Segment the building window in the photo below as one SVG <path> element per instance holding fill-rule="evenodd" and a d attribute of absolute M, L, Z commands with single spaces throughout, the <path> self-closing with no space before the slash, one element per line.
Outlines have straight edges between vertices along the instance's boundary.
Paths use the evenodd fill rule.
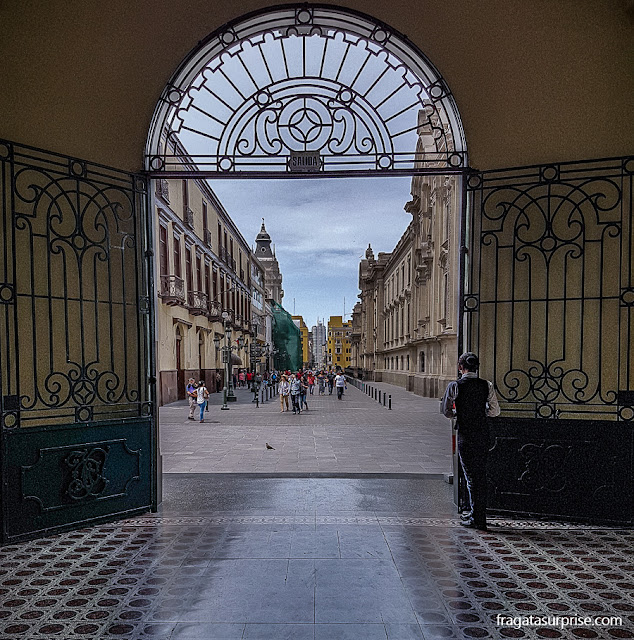
<path fill-rule="evenodd" d="M 168 253 L 167 228 L 160 224 L 159 239 L 159 255 L 160 275 L 168 275 Z"/>
<path fill-rule="evenodd" d="M 202 270 L 201 256 L 198 254 L 196 254 L 196 287 L 198 291 L 203 291 Z"/>
<path fill-rule="evenodd" d="M 173 240 L 174 260 L 174 275 L 180 278 L 182 273 L 181 268 L 181 251 L 180 238 L 175 235 Z"/>
<path fill-rule="evenodd" d="M 421 351 L 419 356 L 420 358 L 420 372 L 425 372 L 425 353 Z"/>
<path fill-rule="evenodd" d="M 186 282 L 188 291 L 193 291 L 193 275 L 192 271 L 191 250 L 189 247 L 186 247 L 185 253 L 186 271 Z"/>
<path fill-rule="evenodd" d="M 208 297 L 211 297 L 210 282 L 210 269 L 209 264 L 205 264 L 204 271 L 204 290 Z"/>
<path fill-rule="evenodd" d="M 406 370 L 409 371 L 410 369 L 410 357 L 411 356 L 407 355 L 406 360 Z"/>

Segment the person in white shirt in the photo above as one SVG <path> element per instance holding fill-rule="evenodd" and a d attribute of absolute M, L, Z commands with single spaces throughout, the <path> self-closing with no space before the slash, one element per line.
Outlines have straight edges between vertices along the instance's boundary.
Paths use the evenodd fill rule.
<path fill-rule="evenodd" d="M 196 401 L 200 411 L 200 422 L 203 423 L 204 421 L 204 413 L 209 395 L 208 391 L 203 380 L 201 380 L 196 391 L 197 396 Z"/>
<path fill-rule="evenodd" d="M 335 378 L 335 384 L 337 391 L 337 396 L 338 400 L 341 400 L 344 394 L 344 389 L 347 389 L 346 379 L 343 373 L 339 372 Z"/>

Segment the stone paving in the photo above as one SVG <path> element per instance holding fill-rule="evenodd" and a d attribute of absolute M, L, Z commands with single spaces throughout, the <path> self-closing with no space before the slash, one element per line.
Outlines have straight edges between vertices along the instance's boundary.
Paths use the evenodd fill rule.
<path fill-rule="evenodd" d="M 231 404 L 228 411 L 221 411 L 222 394 L 213 394 L 203 423 L 188 420 L 188 404 L 183 401 L 160 407 L 161 449 L 164 473 L 249 473 L 402 474 L 441 474 L 451 471 L 451 423 L 439 413 L 439 401 L 414 395 L 396 386 L 382 384 L 377 386 L 392 396 L 392 411 L 350 384 L 341 402 L 334 395 L 308 395 L 309 409 L 298 415 L 288 412 L 281 413 L 277 396 L 257 407 L 252 401 L 254 395 L 243 389 L 237 389 L 238 402 Z"/>

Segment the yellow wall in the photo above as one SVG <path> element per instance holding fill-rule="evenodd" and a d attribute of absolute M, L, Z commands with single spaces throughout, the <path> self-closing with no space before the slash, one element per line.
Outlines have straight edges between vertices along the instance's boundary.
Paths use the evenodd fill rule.
<path fill-rule="evenodd" d="M 291 319 L 299 321 L 299 327 L 301 336 L 302 344 L 302 354 L 303 366 L 306 367 L 309 365 L 311 359 L 309 351 L 308 328 L 305 323 L 302 316 L 293 315 Z"/>
<path fill-rule="evenodd" d="M 634 129 L 631 125 L 634 100 L 632 29 L 634 10 L 628 0 L 425 0 L 337 0 L 336 4 L 370 14 L 406 34 L 440 70 L 453 93 L 463 119 L 472 166 L 482 169 L 552 161 L 582 159 L 629 154 L 634 148 Z M 197 42 L 228 21 L 246 13 L 276 3 L 259 1 L 207 0 L 129 0 L 46 2 L 0 2 L 0 137 L 129 170 L 141 170 L 144 147 L 156 101 L 173 72 Z"/>

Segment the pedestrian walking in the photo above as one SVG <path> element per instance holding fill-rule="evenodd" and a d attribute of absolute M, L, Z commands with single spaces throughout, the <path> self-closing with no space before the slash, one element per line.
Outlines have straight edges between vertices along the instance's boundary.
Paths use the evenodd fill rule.
<path fill-rule="evenodd" d="M 487 486 L 486 464 L 489 447 L 489 434 L 487 418 L 499 415 L 500 409 L 492 382 L 479 378 L 477 372 L 480 364 L 477 355 L 471 352 L 461 354 L 458 363 L 458 369 L 461 375 L 457 381 L 450 382 L 441 401 L 441 412 L 448 418 L 456 418 L 457 430 L 458 454 L 467 485 L 470 505 L 470 511 L 461 516 L 463 526 L 486 530 Z"/>
<path fill-rule="evenodd" d="M 310 371 L 307 376 L 307 382 L 309 390 L 309 395 L 313 395 L 315 383 L 315 377 L 314 372 Z"/>
<path fill-rule="evenodd" d="M 280 398 L 281 412 L 285 410 L 290 411 L 289 402 L 290 388 L 290 384 L 286 376 L 282 374 L 278 388 Z"/>
<path fill-rule="evenodd" d="M 194 411 L 197 404 L 197 398 L 196 389 L 197 389 L 194 378 L 190 378 L 186 386 L 186 395 L 189 402 L 189 411 L 188 420 L 194 420 Z"/>
<path fill-rule="evenodd" d="M 321 396 L 325 394 L 326 378 L 326 377 L 323 371 L 320 371 L 317 377 L 318 386 L 319 390 L 319 395 Z"/>
<path fill-rule="evenodd" d="M 200 413 L 200 423 L 204 423 L 204 412 L 208 401 L 209 393 L 207 389 L 203 380 L 198 383 L 198 385 L 196 392 L 197 395 L 196 400 Z"/>
<path fill-rule="evenodd" d="M 294 414 L 301 414 L 300 394 L 301 390 L 301 382 L 299 377 L 294 374 L 291 374 L 290 382 L 290 392 L 292 405 Z"/>
<path fill-rule="evenodd" d="M 347 389 L 347 385 L 345 375 L 340 371 L 335 378 L 335 383 L 337 390 L 337 396 L 338 400 L 342 400 L 344 393 L 344 389 Z"/>
<path fill-rule="evenodd" d="M 330 370 L 327 375 L 327 380 L 329 391 L 329 395 L 332 395 L 335 377 L 334 373 Z"/>
<path fill-rule="evenodd" d="M 306 410 L 308 409 L 307 398 L 308 383 L 306 375 L 300 379 L 300 407 Z"/>

